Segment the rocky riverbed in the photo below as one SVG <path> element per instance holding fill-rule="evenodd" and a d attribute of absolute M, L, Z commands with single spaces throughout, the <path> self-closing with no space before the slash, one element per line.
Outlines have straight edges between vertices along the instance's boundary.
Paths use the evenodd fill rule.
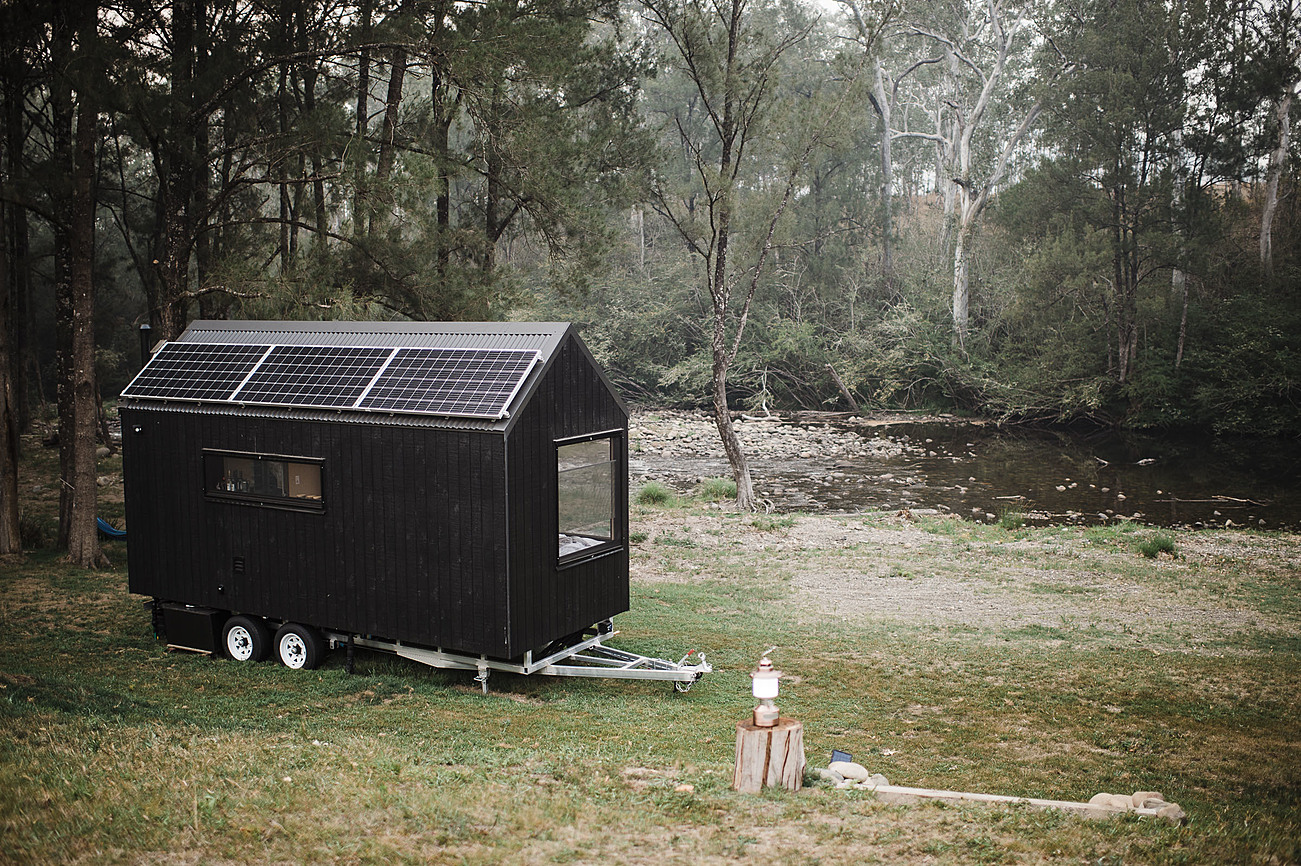
<path fill-rule="evenodd" d="M 758 495 L 780 509 L 809 509 L 836 508 L 852 489 L 869 483 L 888 487 L 922 483 L 918 478 L 895 472 L 864 474 L 862 467 L 900 458 L 921 457 L 929 451 L 904 439 L 877 434 L 890 420 L 814 415 L 787 418 L 742 416 L 735 421 L 736 432 L 750 463 Z M 630 420 L 630 472 L 635 486 L 656 480 L 685 493 L 707 478 L 732 476 L 714 421 L 709 413 L 671 410 L 635 410 Z"/>
<path fill-rule="evenodd" d="M 1225 442 L 1203 443 L 1107 431 L 1076 433 L 1068 430 L 1007 427 L 949 415 L 798 413 L 778 417 L 738 417 L 735 426 L 748 460 L 756 494 L 770 511 L 900 511 L 949 513 L 989 523 L 1012 511 L 1031 524 L 1103 524 L 1130 521 L 1165 527 L 1291 529 L 1301 527 L 1301 486 L 1293 456 Z M 652 480 L 689 493 L 707 478 L 732 476 L 710 413 L 637 408 L 630 419 L 630 472 L 633 488 Z"/>

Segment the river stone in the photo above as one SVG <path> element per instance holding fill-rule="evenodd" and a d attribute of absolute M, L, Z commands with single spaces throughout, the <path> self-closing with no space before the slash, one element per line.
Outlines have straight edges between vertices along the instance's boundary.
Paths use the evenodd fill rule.
<path fill-rule="evenodd" d="M 1142 801 L 1136 808 L 1140 808 L 1148 810 L 1158 810 L 1169 804 L 1162 798 L 1149 798 Z"/>
<path fill-rule="evenodd" d="M 865 781 L 869 779 L 870 775 L 866 768 L 855 762 L 837 761 L 829 764 L 829 769 L 840 774 L 845 780 L 860 781 Z"/>
<path fill-rule="evenodd" d="M 1175 824 L 1182 824 L 1186 822 L 1186 814 L 1182 808 L 1176 804 L 1168 804 L 1157 812 L 1157 816 Z"/>
<path fill-rule="evenodd" d="M 1127 795 L 1115 794 L 1104 792 L 1097 793 L 1090 799 L 1089 804 L 1115 810 L 1130 810 L 1132 807 L 1131 797 Z"/>
<path fill-rule="evenodd" d="M 1146 801 L 1153 799 L 1159 800 L 1165 802 L 1163 794 L 1153 791 L 1136 791 L 1132 796 L 1131 800 L 1134 807 L 1151 808 L 1143 805 Z"/>
<path fill-rule="evenodd" d="M 837 785 L 841 782 L 845 781 L 845 777 L 840 773 L 834 770 L 825 768 L 813 768 L 811 772 L 817 779 Z"/>
<path fill-rule="evenodd" d="M 868 783 L 874 788 L 890 785 L 888 778 L 881 774 L 873 774 L 868 778 Z"/>

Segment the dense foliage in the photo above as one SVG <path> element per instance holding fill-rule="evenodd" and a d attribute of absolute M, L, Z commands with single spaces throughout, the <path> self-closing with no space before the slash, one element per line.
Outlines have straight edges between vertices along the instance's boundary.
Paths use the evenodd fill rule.
<path fill-rule="evenodd" d="M 619 5 L 609 0 L 354 0 L 101 2 L 96 27 L 79 29 L 63 3 L 15 0 L 3 8 L 3 305 L 13 413 L 24 428 L 60 383 L 58 287 L 68 285 L 70 249 L 74 118 L 90 117 L 93 134 L 93 282 L 98 394 L 111 399 L 138 365 L 137 325 L 171 338 L 193 317 L 573 318 L 631 399 L 705 406 L 716 378 L 717 287 L 754 287 L 751 301 L 730 306 L 721 334 L 740 339 L 726 376 L 732 408 L 841 407 L 944 407 L 1004 417 L 1284 434 L 1301 423 L 1301 206 L 1290 113 L 1300 80 L 1297 0 L 986 0 L 800 5 L 790 0 L 736 2 L 738 66 L 709 69 L 720 43 L 688 0 Z M 715 133 L 730 124 L 746 135 L 729 156 Z"/>

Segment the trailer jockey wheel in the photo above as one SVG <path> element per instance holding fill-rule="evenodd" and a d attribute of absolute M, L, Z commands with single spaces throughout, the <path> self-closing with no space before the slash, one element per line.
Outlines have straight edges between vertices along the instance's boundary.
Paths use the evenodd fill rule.
<path fill-rule="evenodd" d="M 241 616 L 230 617 L 223 629 L 223 647 L 230 658 L 236 661 L 263 661 L 271 654 L 272 636 L 265 623 L 259 618 Z"/>
<path fill-rule="evenodd" d="M 294 669 L 315 669 L 321 662 L 325 649 L 324 642 L 315 630 L 307 626 L 291 623 L 284 623 L 276 633 L 274 644 L 278 659 L 287 667 Z"/>

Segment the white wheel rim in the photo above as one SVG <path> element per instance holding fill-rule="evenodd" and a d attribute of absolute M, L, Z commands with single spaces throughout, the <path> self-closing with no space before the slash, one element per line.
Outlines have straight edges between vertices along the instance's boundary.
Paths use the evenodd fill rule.
<path fill-rule="evenodd" d="M 253 642 L 251 633 L 243 626 L 234 626 L 227 633 L 227 651 L 233 659 L 239 661 L 247 661 L 253 657 Z"/>
<path fill-rule="evenodd" d="M 293 633 L 288 633 L 281 638 L 279 646 L 281 659 L 286 666 L 293 669 L 302 669 L 307 661 L 307 645 L 300 635 Z"/>

